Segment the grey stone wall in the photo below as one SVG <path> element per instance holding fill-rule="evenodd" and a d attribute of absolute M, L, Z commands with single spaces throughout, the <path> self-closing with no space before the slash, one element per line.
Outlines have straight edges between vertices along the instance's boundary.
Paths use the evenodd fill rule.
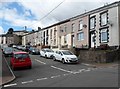
<path fill-rule="evenodd" d="M 81 50 L 77 51 L 73 50 L 73 52 L 77 55 L 81 62 L 85 62 L 96 63 L 107 63 L 116 61 L 120 60 L 120 50 Z"/>

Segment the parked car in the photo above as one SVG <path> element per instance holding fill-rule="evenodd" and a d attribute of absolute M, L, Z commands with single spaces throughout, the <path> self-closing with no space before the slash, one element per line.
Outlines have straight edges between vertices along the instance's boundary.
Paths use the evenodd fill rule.
<path fill-rule="evenodd" d="M 58 50 L 60 51 L 56 51 L 54 54 L 53 60 L 56 61 L 54 60 L 59 60 L 60 61 L 64 64 L 65 63 L 78 63 L 78 59 L 76 55 L 74 55 L 71 51 L 67 50 Z"/>
<path fill-rule="evenodd" d="M 45 48 L 40 51 L 40 56 L 47 58 L 53 58 L 54 52 L 53 50 L 48 48 Z"/>
<path fill-rule="evenodd" d="M 34 47 L 30 47 L 29 49 L 29 53 L 32 54 L 38 54 L 39 56 L 40 52 L 39 49 L 38 49 Z"/>
<path fill-rule="evenodd" d="M 3 50 L 3 54 L 6 56 L 12 56 L 13 52 L 14 51 L 12 47 L 4 47 Z"/>
<path fill-rule="evenodd" d="M 31 68 L 32 67 L 32 63 L 28 53 L 26 52 L 14 52 L 11 59 L 10 60 L 10 64 L 13 70 L 15 70 L 17 68 L 23 67 L 27 67 Z"/>

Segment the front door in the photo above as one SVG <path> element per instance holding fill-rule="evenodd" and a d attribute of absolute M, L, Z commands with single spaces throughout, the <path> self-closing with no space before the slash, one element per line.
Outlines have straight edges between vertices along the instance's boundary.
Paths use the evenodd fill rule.
<path fill-rule="evenodd" d="M 75 47 L 75 38 L 73 34 L 72 37 L 72 47 Z"/>
<path fill-rule="evenodd" d="M 96 45 L 94 44 L 95 38 L 95 34 L 93 33 L 91 33 L 91 48 L 92 48 Z"/>

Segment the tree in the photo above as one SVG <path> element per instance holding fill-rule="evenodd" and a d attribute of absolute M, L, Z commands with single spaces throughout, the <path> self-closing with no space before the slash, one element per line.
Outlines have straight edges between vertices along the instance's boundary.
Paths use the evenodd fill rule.
<path fill-rule="evenodd" d="M 13 34 L 13 30 L 14 32 L 13 28 L 9 28 L 7 34 Z"/>

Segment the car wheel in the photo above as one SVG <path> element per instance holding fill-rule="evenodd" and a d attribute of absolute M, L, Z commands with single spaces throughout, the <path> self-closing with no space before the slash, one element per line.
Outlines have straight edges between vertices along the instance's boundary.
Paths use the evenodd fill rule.
<path fill-rule="evenodd" d="M 66 60 L 62 59 L 62 63 L 65 64 L 65 61 Z"/>
<path fill-rule="evenodd" d="M 33 68 L 31 67 L 33 66 L 29 66 L 29 69 Z"/>
<path fill-rule="evenodd" d="M 56 61 L 56 59 L 53 55 L 53 60 Z"/>
<path fill-rule="evenodd" d="M 47 55 L 45 55 L 46 60 L 47 59 Z"/>

